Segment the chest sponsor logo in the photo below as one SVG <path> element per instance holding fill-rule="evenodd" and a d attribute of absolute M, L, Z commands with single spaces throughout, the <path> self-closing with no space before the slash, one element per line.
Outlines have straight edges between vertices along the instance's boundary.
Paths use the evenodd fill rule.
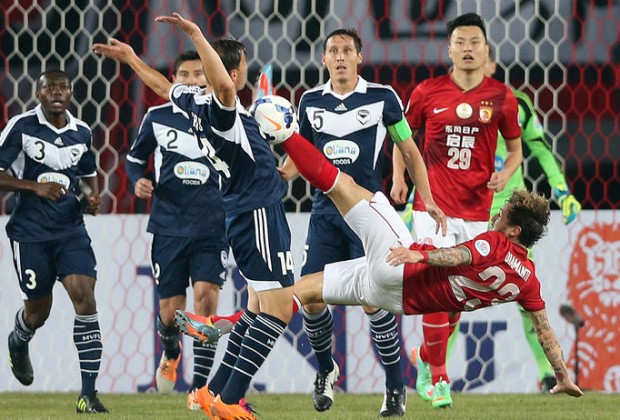
<path fill-rule="evenodd" d="M 70 178 L 65 175 L 60 173 L 52 172 L 46 172 L 41 174 L 37 178 L 37 182 L 42 183 L 55 182 L 62 185 L 66 189 L 68 189 L 70 185 Z"/>
<path fill-rule="evenodd" d="M 365 125 L 370 121 L 370 111 L 363 109 L 358 111 L 357 112 L 357 119 L 360 124 Z"/>
<path fill-rule="evenodd" d="M 488 101 L 481 101 L 480 105 L 479 114 L 479 121 L 486 124 L 487 123 L 491 122 L 492 117 L 493 113 L 493 103 Z"/>
<path fill-rule="evenodd" d="M 475 243 L 475 247 L 478 252 L 483 256 L 488 256 L 490 252 L 490 244 L 485 240 L 477 240 Z"/>
<path fill-rule="evenodd" d="M 177 178 L 181 179 L 184 185 L 202 185 L 206 183 L 209 178 L 210 174 L 209 168 L 202 163 L 190 161 L 178 162 L 174 167 L 174 174 Z"/>
<path fill-rule="evenodd" d="M 324 145 L 323 150 L 324 155 L 336 165 L 347 165 L 353 163 L 358 159 L 360 152 L 359 146 L 355 142 L 348 140 L 333 140 Z"/>
<path fill-rule="evenodd" d="M 456 111 L 457 116 L 462 119 L 466 119 L 470 118 L 473 114 L 473 109 L 471 105 L 467 103 L 462 103 L 457 106 Z"/>

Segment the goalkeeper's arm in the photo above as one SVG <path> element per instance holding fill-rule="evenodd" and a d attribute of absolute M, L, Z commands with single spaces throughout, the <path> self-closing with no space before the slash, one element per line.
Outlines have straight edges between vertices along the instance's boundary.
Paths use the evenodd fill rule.
<path fill-rule="evenodd" d="M 545 138 L 544 130 L 537 115 L 529 96 L 522 92 L 515 91 L 520 110 L 520 114 L 524 118 L 522 122 L 522 141 L 529 150 L 531 155 L 537 159 L 547 178 L 549 184 L 553 191 L 553 196 L 557 201 L 562 211 L 564 223 L 569 224 L 575 219 L 581 210 L 581 206 L 579 202 L 571 193 L 560 166 L 549 144 Z"/>

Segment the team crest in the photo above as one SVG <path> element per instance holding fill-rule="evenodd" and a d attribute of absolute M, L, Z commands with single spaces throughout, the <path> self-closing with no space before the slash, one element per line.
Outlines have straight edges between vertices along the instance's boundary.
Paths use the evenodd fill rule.
<path fill-rule="evenodd" d="M 357 119 L 360 123 L 360 124 L 364 125 L 368 123 L 370 119 L 370 113 L 368 110 L 362 109 L 357 112 Z"/>
<path fill-rule="evenodd" d="M 482 240 L 477 240 L 475 243 L 475 247 L 478 252 L 483 256 L 488 256 L 490 252 L 490 245 L 488 241 L 480 239 Z"/>
<path fill-rule="evenodd" d="M 483 123 L 488 123 L 491 121 L 493 113 L 493 103 L 491 102 L 485 101 L 481 101 L 480 105 L 479 116 L 479 121 Z"/>
<path fill-rule="evenodd" d="M 471 105 L 467 103 L 460 103 L 456 108 L 456 113 L 459 118 L 463 119 L 467 119 L 471 117 L 473 113 L 473 109 Z"/>

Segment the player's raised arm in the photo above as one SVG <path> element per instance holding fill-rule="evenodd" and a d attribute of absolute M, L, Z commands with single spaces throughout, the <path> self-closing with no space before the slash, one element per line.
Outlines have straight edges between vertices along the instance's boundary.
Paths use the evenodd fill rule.
<path fill-rule="evenodd" d="M 235 105 L 236 97 L 236 89 L 234 83 L 217 53 L 206 39 L 197 25 L 193 22 L 184 18 L 179 13 L 173 13 L 173 16 L 159 16 L 154 20 L 161 22 L 172 24 L 180 28 L 189 35 L 201 59 L 206 77 L 216 96 L 224 106 L 231 107 Z"/>
<path fill-rule="evenodd" d="M 584 394 L 581 390 L 571 379 L 562 356 L 562 351 L 556 336 L 549 323 L 545 309 L 539 311 L 531 312 L 529 314 L 539 342 L 547 358 L 554 370 L 557 381 L 557 385 L 549 391 L 553 394 L 558 393 L 564 393 L 578 398 Z"/>
<path fill-rule="evenodd" d="M 169 99 L 169 92 L 172 85 L 163 75 L 153 68 L 149 66 L 138 57 L 131 46 L 121 41 L 111 38 L 108 44 L 95 43 L 92 47 L 94 52 L 108 58 L 110 58 L 116 61 L 130 65 L 143 82 L 153 90 L 156 94 L 164 99 Z"/>

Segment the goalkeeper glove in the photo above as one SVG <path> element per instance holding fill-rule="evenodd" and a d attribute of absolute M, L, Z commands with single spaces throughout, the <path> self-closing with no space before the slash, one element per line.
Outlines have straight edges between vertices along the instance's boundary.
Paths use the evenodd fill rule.
<path fill-rule="evenodd" d="M 564 223 L 567 225 L 573 221 L 577 216 L 580 213 L 582 206 L 572 194 L 571 195 L 566 184 L 560 182 L 553 190 L 554 196 L 557 200 L 562 212 Z"/>
<path fill-rule="evenodd" d="M 413 200 L 415 188 L 411 193 L 409 197 L 406 205 L 402 215 L 402 219 L 411 233 L 413 233 Z"/>

